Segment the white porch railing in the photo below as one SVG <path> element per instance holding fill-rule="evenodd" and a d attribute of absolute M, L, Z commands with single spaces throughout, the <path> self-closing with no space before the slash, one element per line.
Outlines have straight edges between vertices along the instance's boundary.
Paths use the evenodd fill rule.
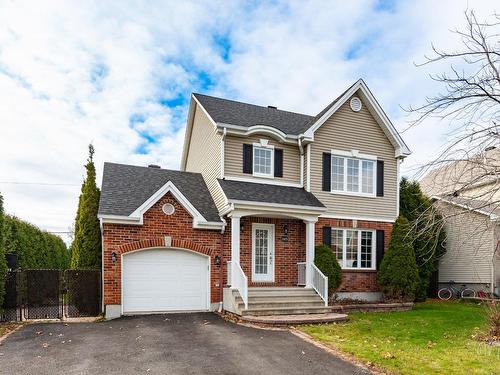
<path fill-rule="evenodd" d="M 298 264 L 297 262 L 298 280 L 297 285 L 300 286 L 306 285 L 306 262 L 299 262 Z"/>
<path fill-rule="evenodd" d="M 231 275 L 232 263 L 231 261 L 227 261 L 227 285 L 230 286 L 231 286 Z"/>
<path fill-rule="evenodd" d="M 328 277 L 326 277 L 313 263 L 312 266 L 312 273 L 312 285 L 315 290 L 321 297 L 325 302 L 325 306 L 328 306 Z"/>
<path fill-rule="evenodd" d="M 248 307 L 248 280 L 246 276 L 241 268 L 240 264 L 236 262 L 232 262 L 231 267 L 234 273 L 231 278 L 231 288 L 237 289 L 244 303 L 246 310 Z"/>

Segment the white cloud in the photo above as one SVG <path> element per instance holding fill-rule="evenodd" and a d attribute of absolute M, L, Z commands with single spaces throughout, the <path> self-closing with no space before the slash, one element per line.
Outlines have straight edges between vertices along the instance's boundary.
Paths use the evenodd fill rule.
<path fill-rule="evenodd" d="M 178 168 L 183 140 L 186 106 L 171 108 L 160 104 L 160 100 L 170 101 L 194 91 L 203 90 L 202 77 L 210 77 L 210 92 L 233 98 L 314 114 L 359 77 L 364 78 L 398 127 L 404 130 L 406 119 L 399 106 L 419 103 L 438 88 L 426 76 L 435 67 L 415 68 L 412 62 L 421 60 L 433 41 L 446 48 L 455 46 L 457 41 L 448 30 L 463 24 L 463 12 L 467 5 L 485 16 L 495 11 L 492 1 L 441 1 L 398 2 L 391 11 L 375 12 L 375 1 L 363 0 L 352 2 L 265 2 L 261 4 L 242 2 L 103 2 L 54 1 L 50 2 L 4 1 L 0 6 L 0 181 L 38 182 L 72 184 L 77 186 L 53 186 L 0 184 L 7 210 L 44 228 L 61 231 L 72 225 L 89 141 L 96 147 L 96 164 L 100 174 L 104 160 L 145 165 L 153 162 L 169 168 Z M 429 120 L 420 127 L 406 131 L 405 138 L 415 153 L 406 163 L 407 168 L 429 158 L 445 140 L 443 125 Z M 223 37 L 231 44 L 227 61 L 220 55 L 225 46 L 217 45 L 216 37 Z M 144 136 L 154 137 L 156 142 L 148 143 Z M 139 120 L 130 125 L 132 115 Z M 352 59 L 346 60 L 350 50 Z"/>

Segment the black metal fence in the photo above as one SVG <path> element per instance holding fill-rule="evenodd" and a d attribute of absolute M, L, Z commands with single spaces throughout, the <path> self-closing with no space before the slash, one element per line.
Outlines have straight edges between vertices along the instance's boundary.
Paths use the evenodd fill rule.
<path fill-rule="evenodd" d="M 0 310 L 0 321 L 11 321 L 29 319 L 54 319 L 66 317 L 75 317 L 96 316 L 101 313 L 101 275 L 99 271 L 93 270 L 28 270 L 9 271 L 6 277 L 6 293 L 3 306 Z"/>

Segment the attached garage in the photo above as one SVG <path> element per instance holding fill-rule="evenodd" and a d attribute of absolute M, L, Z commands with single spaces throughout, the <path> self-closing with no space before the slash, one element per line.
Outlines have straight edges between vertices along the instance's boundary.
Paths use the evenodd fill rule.
<path fill-rule="evenodd" d="M 122 302 L 123 314 L 146 313 L 154 313 L 174 311 L 201 311 L 209 309 L 209 257 L 188 250 L 167 248 L 155 248 L 123 254 L 122 265 Z"/>

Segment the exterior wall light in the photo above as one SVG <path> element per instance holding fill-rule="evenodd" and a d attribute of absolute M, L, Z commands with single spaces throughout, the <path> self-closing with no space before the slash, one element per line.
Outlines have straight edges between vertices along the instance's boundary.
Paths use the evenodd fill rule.
<path fill-rule="evenodd" d="M 288 235 L 288 226 L 286 223 L 283 227 L 283 233 L 284 235 Z"/>
<path fill-rule="evenodd" d="M 116 252 L 112 252 L 111 255 L 111 260 L 113 264 L 116 263 L 117 259 L 117 255 Z"/>
<path fill-rule="evenodd" d="M 221 259 L 219 255 L 216 255 L 214 258 L 214 263 L 216 266 L 220 266 L 221 262 Z"/>

